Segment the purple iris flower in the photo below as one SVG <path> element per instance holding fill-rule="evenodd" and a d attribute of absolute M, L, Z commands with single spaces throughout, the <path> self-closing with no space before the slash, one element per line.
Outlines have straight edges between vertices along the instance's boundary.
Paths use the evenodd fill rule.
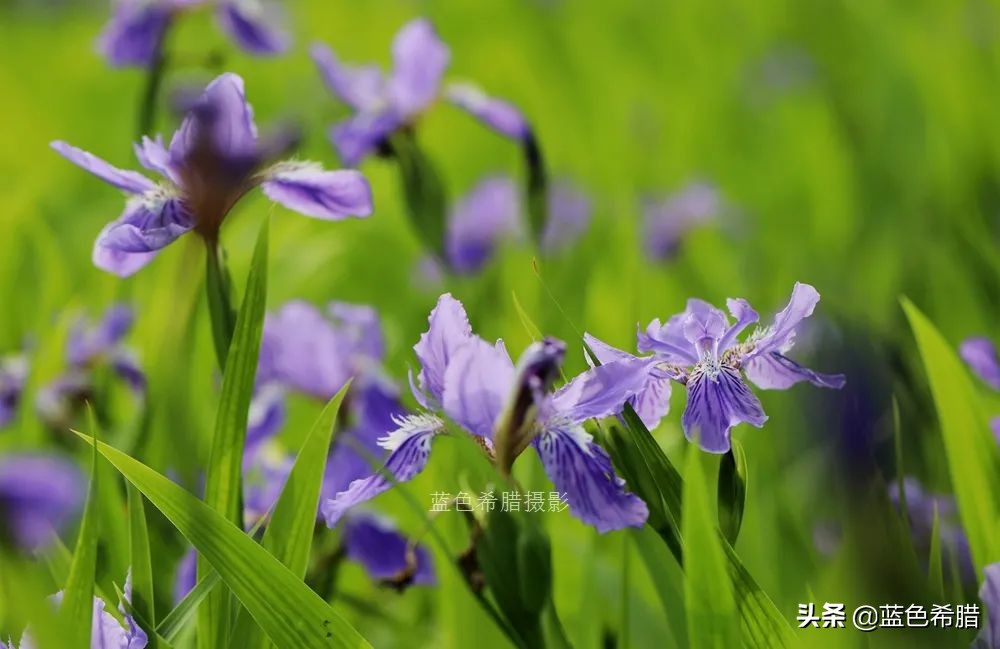
<path fill-rule="evenodd" d="M 90 645 L 91 649 L 144 649 L 148 642 L 148 636 L 131 615 L 127 614 L 125 604 L 131 604 L 131 576 L 128 575 L 123 589 L 124 603 L 119 605 L 119 613 L 124 621 L 124 625 L 113 615 L 107 611 L 104 600 L 95 596 L 93 600 L 93 612 Z M 0 643 L 0 649 L 35 649 L 36 645 L 31 636 L 30 629 L 25 631 L 17 645 Z M 60 605 L 62 600 L 62 591 L 49 598 L 56 605 Z"/>
<path fill-rule="evenodd" d="M 119 67 L 131 66 L 150 67 L 160 54 L 163 41 L 173 22 L 183 11 L 203 6 L 214 6 L 218 24 L 238 46 L 250 53 L 260 55 L 282 54 L 288 47 L 288 35 L 276 26 L 278 17 L 274 5 L 256 0 L 119 0 L 115 5 L 113 14 L 98 40 L 98 48 L 112 66 Z"/>
<path fill-rule="evenodd" d="M 383 516 L 368 512 L 358 512 L 346 517 L 343 529 L 343 546 L 347 558 L 361 565 L 372 579 L 402 587 L 410 585 L 436 585 L 436 577 L 430 553 L 424 546 L 413 543 L 399 532 L 391 521 Z"/>
<path fill-rule="evenodd" d="M 547 388 L 558 371 L 565 348 L 563 343 L 549 339 L 530 346 L 516 368 L 502 341 L 492 344 L 473 334 L 462 304 L 448 294 L 442 295 L 429 317 L 429 327 L 414 348 L 422 368 L 411 384 L 414 396 L 427 411 L 396 419 L 396 427 L 378 441 L 389 453 L 382 471 L 352 482 L 348 488 L 323 504 L 322 511 L 331 527 L 351 508 L 388 490 L 392 484 L 383 471 L 401 483 L 411 479 L 426 467 L 434 437 L 446 431 L 443 414 L 473 436 L 490 455 L 496 454 L 503 471 L 527 445 L 534 446 L 556 488 L 564 494 L 573 515 L 603 532 L 629 526 L 641 526 L 649 515 L 645 503 L 624 489 L 624 481 L 617 476 L 606 453 L 582 427 L 585 420 L 613 415 L 643 386 L 650 363 L 632 359 L 589 370 L 552 394 Z"/>
<path fill-rule="evenodd" d="M 684 236 L 691 229 L 709 222 L 718 216 L 722 208 L 721 200 L 717 189 L 711 184 L 700 182 L 689 185 L 679 192 L 663 200 L 644 199 L 642 206 L 644 248 L 649 258 L 655 261 L 669 260 L 677 254 Z"/>
<path fill-rule="evenodd" d="M 123 214 L 104 228 L 95 242 L 93 261 L 97 267 L 125 277 L 149 263 L 166 246 L 192 229 L 214 245 L 224 218 L 244 194 L 259 185 L 270 199 L 304 215 L 327 220 L 339 220 L 349 216 L 367 216 L 372 212 L 371 190 L 365 178 L 355 170 L 325 171 L 315 162 L 284 161 L 265 166 L 290 146 L 288 137 L 270 141 L 259 138 L 251 109 L 245 98 L 243 80 L 238 76 L 227 72 L 210 83 L 196 106 L 190 110 L 167 148 L 160 137 L 153 139 L 146 137 L 134 149 L 141 166 L 161 174 L 163 181 L 157 184 L 138 172 L 121 170 L 88 153 L 57 140 L 51 147 L 74 163 L 130 195 Z"/>
<path fill-rule="evenodd" d="M 57 426 L 66 421 L 83 401 L 91 397 L 94 389 L 93 371 L 105 365 L 136 394 L 144 394 L 147 380 L 134 354 L 123 342 L 133 324 L 133 312 L 127 305 L 117 304 L 110 307 L 98 322 L 92 323 L 84 319 L 78 320 L 69 332 L 67 343 L 67 353 L 68 369 L 54 381 L 40 390 L 36 399 L 37 410 L 45 420 Z"/>
<path fill-rule="evenodd" d="M 984 337 L 972 337 L 963 342 L 960 348 L 960 355 L 978 377 L 995 390 L 1000 391 L 1000 358 L 994 344 Z M 990 425 L 998 444 L 1000 444 L 1000 415 L 991 420 Z"/>
<path fill-rule="evenodd" d="M 330 128 L 330 138 L 345 165 L 355 166 L 371 153 L 380 148 L 395 131 L 408 125 L 438 97 L 443 74 L 450 61 L 450 50 L 440 39 L 430 21 L 420 18 L 407 23 L 395 36 L 392 47 L 393 69 L 387 76 L 375 65 L 353 66 L 342 63 L 330 49 L 321 43 L 312 45 L 311 55 L 330 91 L 354 111 L 354 115 Z"/>
<path fill-rule="evenodd" d="M 533 138 L 531 126 L 520 110 L 508 101 L 491 97 L 474 84 L 466 83 L 453 83 L 448 86 L 445 94 L 449 102 L 473 116 L 483 124 L 501 135 L 516 141 L 524 142 Z"/>
<path fill-rule="evenodd" d="M 482 269 L 492 257 L 498 244 L 504 239 L 517 239 L 522 235 L 521 199 L 517 186 L 511 178 L 503 176 L 491 176 L 482 180 L 463 198 L 455 204 L 449 216 L 446 245 L 446 252 L 450 266 L 458 273 L 467 274 L 475 273 Z"/>
<path fill-rule="evenodd" d="M 81 508 L 86 485 L 82 475 L 72 462 L 54 456 L 31 454 L 7 454 L 0 459 L 0 539 L 8 539 L 22 549 L 31 550 L 42 548 L 58 532 L 75 517 Z"/>
<path fill-rule="evenodd" d="M 27 356 L 21 352 L 0 358 L 0 428 L 9 425 L 16 417 L 28 376 L 29 366 Z"/>
<path fill-rule="evenodd" d="M 959 521 L 957 505 L 953 497 L 927 492 L 916 478 L 906 477 L 903 481 L 906 505 L 905 515 L 908 520 L 915 546 L 925 553 L 929 552 L 932 542 L 934 515 L 937 511 L 939 522 L 938 528 L 942 547 L 945 552 L 955 557 L 961 579 L 966 582 L 974 582 L 976 573 L 967 537 Z M 893 483 L 888 487 L 889 499 L 898 510 L 902 504 L 898 484 Z M 945 561 L 944 566 L 950 566 L 950 562 Z"/>
<path fill-rule="evenodd" d="M 987 608 L 987 621 L 973 645 L 973 649 L 1000 649 L 1000 563 L 989 564 L 984 569 L 984 580 L 979 594 L 980 598 Z"/>
<path fill-rule="evenodd" d="M 647 424 L 666 414 L 669 404 L 669 391 L 662 379 L 669 378 L 687 386 L 688 401 L 681 421 L 687 438 L 698 443 L 704 451 L 723 454 L 730 449 L 730 430 L 742 421 L 761 428 L 767 418 L 759 401 L 744 381 L 742 373 L 761 389 L 786 389 L 804 380 L 819 387 L 840 389 L 845 383 L 845 376 L 820 374 L 795 363 L 786 355 L 794 345 L 796 331 L 803 320 L 811 315 L 820 297 L 813 286 L 796 282 L 788 305 L 776 315 L 770 327 L 757 329 L 740 343 L 738 337 L 744 329 L 758 321 L 758 315 L 745 299 L 728 299 L 727 306 L 736 323 L 731 323 L 725 313 L 704 301 L 691 298 L 684 313 L 673 316 L 663 325 L 658 318 L 638 334 L 638 351 L 653 353 L 646 361 L 654 363 L 655 371 L 648 376 L 645 390 L 635 398 L 635 406 Z M 632 356 L 587 335 L 585 339 L 602 363 Z"/>
<path fill-rule="evenodd" d="M 554 183 L 549 190 L 548 199 L 548 215 L 541 241 L 542 250 L 548 254 L 554 254 L 571 246 L 583 235 L 589 224 L 593 208 L 591 200 L 583 191 L 566 181 Z"/>

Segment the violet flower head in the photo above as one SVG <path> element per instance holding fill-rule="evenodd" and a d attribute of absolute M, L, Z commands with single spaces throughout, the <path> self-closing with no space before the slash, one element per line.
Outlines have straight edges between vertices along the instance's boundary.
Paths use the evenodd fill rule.
<path fill-rule="evenodd" d="M 521 234 L 521 204 L 519 191 L 512 179 L 502 176 L 492 176 L 482 180 L 464 197 L 455 204 L 449 216 L 446 247 L 449 264 L 457 273 L 470 274 L 480 271 L 491 259 L 498 245 L 505 239 L 517 239 Z"/>
<path fill-rule="evenodd" d="M 587 371 L 554 392 L 547 390 L 564 352 L 564 343 L 550 339 L 530 346 L 516 368 L 501 340 L 492 344 L 473 334 L 462 304 L 446 293 L 429 315 L 429 327 L 414 348 L 422 369 L 410 382 L 415 397 L 427 411 L 396 419 L 396 427 L 378 441 L 389 453 L 382 470 L 351 483 L 349 487 L 324 503 L 322 509 L 328 525 L 334 525 L 349 509 L 387 491 L 393 483 L 382 474 L 386 471 L 398 482 L 409 481 L 426 467 L 434 438 L 445 431 L 444 415 L 476 440 L 491 456 L 499 443 L 506 446 L 496 454 L 512 462 L 519 448 L 534 446 L 551 481 L 566 500 L 573 515 L 603 532 L 629 526 L 641 526 L 649 515 L 645 503 L 624 489 L 624 481 L 616 475 L 607 454 L 582 427 L 586 420 L 616 414 L 643 386 L 652 364 L 640 358 L 614 362 Z"/>
<path fill-rule="evenodd" d="M 677 254 L 686 233 L 696 227 L 707 223 L 717 217 L 723 206 L 716 187 L 707 183 L 700 182 L 691 184 L 679 192 L 662 201 L 644 200 L 642 205 L 643 223 L 643 239 L 645 251 L 650 259 L 657 261 L 669 260 Z"/>
<path fill-rule="evenodd" d="M 51 538 L 75 517 L 82 507 L 86 484 L 82 474 L 72 462 L 54 456 L 31 454 L 9 454 L 0 458 L 0 539 L 10 541 L 22 549 L 33 550 L 43 548 Z"/>
<path fill-rule="evenodd" d="M 964 341 L 960 347 L 960 355 L 977 376 L 994 390 L 1000 391 L 1000 357 L 994 344 L 985 337 L 973 337 Z M 998 444 L 1000 444 L 1000 415 L 991 419 L 990 425 Z"/>
<path fill-rule="evenodd" d="M 82 402 L 92 398 L 95 387 L 93 377 L 94 371 L 101 367 L 108 367 L 134 394 L 141 395 L 145 393 L 147 379 L 132 350 L 125 346 L 124 339 L 132 327 L 133 315 L 131 308 L 122 304 L 115 304 L 108 309 L 97 323 L 80 318 L 68 333 L 67 346 L 68 369 L 55 380 L 41 389 L 36 398 L 36 408 L 43 419 L 55 426 L 59 426 L 67 420 Z"/>
<path fill-rule="evenodd" d="M 119 0 L 115 4 L 111 18 L 98 39 L 97 48 L 113 67 L 151 67 L 161 55 L 164 40 L 175 19 L 186 10 L 207 6 L 214 8 L 218 25 L 240 47 L 251 54 L 264 55 L 279 54 L 287 50 L 289 43 L 288 35 L 278 25 L 280 19 L 275 5 L 257 0 Z"/>
<path fill-rule="evenodd" d="M 372 579 L 400 589 L 410 585 L 436 585 L 436 577 L 430 553 L 421 545 L 413 543 L 400 533 L 389 519 L 373 513 L 362 512 L 353 514 L 346 518 L 343 530 L 343 546 L 347 558 L 361 565 Z"/>
<path fill-rule="evenodd" d="M 445 93 L 449 102 L 473 116 L 483 124 L 501 135 L 519 142 L 524 142 L 534 137 L 529 123 L 520 110 L 510 102 L 489 96 L 478 87 L 469 83 L 453 83 L 448 86 Z"/>
<path fill-rule="evenodd" d="M 564 181 L 553 183 L 548 194 L 548 217 L 542 237 L 541 246 L 543 251 L 548 254 L 554 254 L 572 246 L 585 232 L 590 222 L 593 206 L 591 199 L 582 191 L 570 183 Z"/>
<path fill-rule="evenodd" d="M 979 597 L 987 609 L 986 622 L 971 649 L 1000 649 L 1000 563 L 994 563 L 984 567 L 984 578 L 982 586 L 979 592 Z"/>
<path fill-rule="evenodd" d="M 687 438 L 698 443 L 703 450 L 714 453 L 726 453 L 730 447 L 730 430 L 741 421 L 761 428 L 767 418 L 759 401 L 744 381 L 743 374 L 761 389 L 786 389 L 804 380 L 819 387 L 839 389 L 845 384 L 845 376 L 816 373 L 794 362 L 786 355 L 794 345 L 796 331 L 802 321 L 811 315 L 820 297 L 812 286 L 796 282 L 788 305 L 776 315 L 771 326 L 757 329 L 741 342 L 737 338 L 748 327 L 758 321 L 758 315 L 745 299 L 729 299 L 726 303 L 735 322 L 731 322 L 725 313 L 705 301 L 689 299 L 686 311 L 671 318 L 663 325 L 657 318 L 638 334 L 638 351 L 653 353 L 648 359 L 654 362 L 653 378 L 668 377 L 686 386 L 688 398 L 682 424 Z M 645 392 L 635 400 L 650 409 L 643 413 L 644 422 L 666 414 L 669 402 L 661 381 L 648 380 Z M 588 336 L 587 341 L 601 362 L 612 361 L 629 355 Z"/>
<path fill-rule="evenodd" d="M 355 170 L 325 171 L 317 163 L 288 161 L 268 165 L 291 145 L 290 137 L 267 139 L 259 138 L 252 111 L 245 98 L 243 79 L 227 72 L 209 84 L 198 103 L 189 112 L 167 146 L 160 137 L 153 139 L 146 137 L 134 149 L 140 165 L 163 176 L 158 184 L 138 172 L 121 170 L 88 153 L 58 140 L 51 146 L 66 158 L 129 195 L 124 212 L 101 231 L 94 246 L 93 261 L 97 267 L 124 277 L 147 265 L 164 247 L 193 229 L 212 244 L 216 241 L 223 220 L 244 194 L 259 186 L 270 199 L 304 215 L 325 220 L 339 220 L 349 216 L 366 216 L 372 213 L 371 191 L 366 179 Z"/>
<path fill-rule="evenodd" d="M 330 49 L 321 43 L 313 44 L 310 53 L 326 85 L 333 95 L 352 109 L 355 114 L 330 128 L 330 138 L 345 165 L 355 166 L 370 154 L 383 146 L 394 132 L 412 123 L 439 95 L 442 76 L 450 61 L 450 49 L 440 40 L 431 22 L 420 17 L 404 25 L 395 36 L 392 47 L 393 68 L 387 75 L 375 64 L 355 66 L 342 63 Z"/>
<path fill-rule="evenodd" d="M 27 380 L 29 369 L 29 363 L 26 355 L 22 353 L 17 353 L 0 358 L 0 429 L 12 423 L 17 415 Z"/>

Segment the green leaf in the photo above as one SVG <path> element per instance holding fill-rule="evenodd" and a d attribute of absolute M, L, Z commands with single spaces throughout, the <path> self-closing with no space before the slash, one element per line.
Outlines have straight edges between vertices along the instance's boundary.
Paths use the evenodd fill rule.
<path fill-rule="evenodd" d="M 1000 560 L 1000 544 L 995 542 L 994 529 L 1000 517 L 1000 464 L 995 441 L 981 412 L 966 370 L 950 345 L 916 306 L 903 297 L 902 304 L 916 338 L 918 347 L 926 369 L 939 419 L 944 446 L 960 516 L 968 537 L 977 574 L 987 565 Z"/>
<path fill-rule="evenodd" d="M 171 642 L 175 640 L 183 629 L 195 614 L 199 606 L 221 580 L 217 572 L 213 570 L 201 578 L 192 589 L 160 622 L 156 628 L 157 633 L 163 638 Z"/>
<path fill-rule="evenodd" d="M 440 176 L 430 159 L 423 153 L 411 131 L 401 131 L 390 137 L 390 145 L 399 169 L 407 211 L 412 226 L 425 247 L 440 259 L 444 260 L 445 230 L 445 220 L 447 209 L 446 192 Z"/>
<path fill-rule="evenodd" d="M 226 360 L 237 319 L 234 303 L 232 280 L 224 258 L 225 254 L 218 242 L 210 242 L 206 240 L 206 296 L 208 304 L 214 347 L 219 368 L 225 370 Z"/>
<path fill-rule="evenodd" d="M 145 501 L 140 492 L 133 485 L 127 484 L 127 498 L 129 533 L 129 554 L 131 562 L 131 573 L 132 589 L 130 606 L 135 612 L 137 617 L 145 621 L 148 629 L 156 629 L 154 586 L 147 522 L 145 508 Z M 148 649 L 156 649 L 159 643 L 153 632 L 149 638 Z"/>
<path fill-rule="evenodd" d="M 246 289 L 227 356 L 211 451 L 206 473 L 205 502 L 237 527 L 242 526 L 242 466 L 248 416 L 255 380 L 266 305 L 268 241 L 268 222 L 265 218 L 259 233 L 247 281 Z M 216 648 L 226 645 L 229 633 L 229 597 L 224 587 L 211 592 L 205 607 L 199 608 L 199 646 Z M 198 574 L 203 575 L 207 565 L 202 556 L 198 558 Z"/>
<path fill-rule="evenodd" d="M 296 575 L 251 538 L 209 506 L 149 467 L 106 444 L 97 441 L 97 448 L 121 473 L 146 496 L 211 565 L 273 643 L 280 647 L 303 649 L 370 647 L 368 643 L 324 601 L 304 584 Z"/>
<path fill-rule="evenodd" d="M 709 485 L 703 473 L 701 452 L 693 446 L 688 448 L 685 475 L 688 488 L 684 490 L 682 529 L 685 550 L 684 559 L 685 579 L 684 584 L 689 646 L 698 649 L 726 649 L 739 646 L 736 607 L 732 584 L 727 572 L 727 563 L 708 497 Z"/>
<path fill-rule="evenodd" d="M 732 440 L 730 451 L 723 455 L 720 463 L 717 494 L 719 524 L 723 534 L 729 543 L 735 545 L 741 527 L 745 505 L 748 475 L 746 457 L 741 445 L 737 440 Z"/>
<path fill-rule="evenodd" d="M 348 381 L 327 404 L 316 421 L 301 448 L 273 510 L 262 540 L 263 547 L 301 579 L 304 579 L 308 567 L 322 483 L 336 420 L 344 398 L 350 386 Z M 252 622 L 241 612 L 233 632 L 232 647 L 249 648 L 261 646 L 263 641 Z"/>
<path fill-rule="evenodd" d="M 91 478 L 85 508 L 69 573 L 63 591 L 63 597 L 60 607 L 60 617 L 69 634 L 70 649 L 88 649 L 90 645 L 95 575 L 96 571 L 98 536 L 98 486 L 97 451 L 92 449 Z M 92 444 L 97 441 L 92 438 L 87 438 Z"/>

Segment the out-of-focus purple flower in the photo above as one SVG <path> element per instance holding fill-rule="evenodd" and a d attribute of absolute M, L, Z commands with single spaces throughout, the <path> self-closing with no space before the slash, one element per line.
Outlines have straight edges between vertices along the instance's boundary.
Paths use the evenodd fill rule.
<path fill-rule="evenodd" d="M 294 463 L 294 457 L 283 453 L 269 453 L 267 448 L 255 453 L 244 473 L 244 524 L 247 529 L 251 528 L 262 518 L 268 514 L 280 495 Z"/>
<path fill-rule="evenodd" d="M 179 563 L 175 575 L 173 593 L 173 601 L 174 605 L 178 604 L 195 586 L 197 582 L 197 553 L 192 546 L 185 554 Z"/>
<path fill-rule="evenodd" d="M 124 625 L 113 615 L 106 611 L 105 601 L 96 595 L 93 599 L 93 612 L 90 645 L 91 649 L 144 649 L 148 642 L 148 636 L 132 616 L 127 613 L 125 603 L 131 604 L 131 576 L 127 575 L 124 590 L 124 603 L 119 604 L 119 613 L 124 621 Z M 31 636 L 30 629 L 26 629 L 19 643 L 6 645 L 0 642 L 0 649 L 35 649 L 36 645 Z M 62 590 L 48 599 L 55 605 L 61 605 L 63 594 Z"/>
<path fill-rule="evenodd" d="M 642 389 L 652 364 L 642 359 L 617 360 L 585 372 L 554 393 L 548 390 L 559 370 L 565 347 L 563 343 L 550 339 L 527 348 L 516 368 L 502 341 L 492 344 L 473 334 L 462 304 L 445 293 L 429 316 L 429 328 L 414 348 L 422 369 L 411 382 L 415 398 L 431 412 L 396 418 L 397 427 L 378 441 L 389 453 L 382 470 L 355 482 L 322 505 L 328 525 L 334 525 L 351 507 L 367 501 L 389 489 L 392 483 L 382 474 L 386 470 L 399 482 L 409 481 L 427 465 L 433 438 L 444 431 L 444 423 L 437 413 L 444 414 L 480 442 L 484 449 L 495 451 L 504 471 L 528 444 L 535 447 L 551 480 L 569 504 L 571 514 L 602 532 L 645 523 L 648 513 L 645 503 L 624 489 L 624 481 L 615 474 L 608 455 L 582 427 L 587 419 L 605 417 L 620 411 L 624 403 Z"/>
<path fill-rule="evenodd" d="M 330 48 L 316 42 L 311 49 L 311 55 L 330 92 L 355 111 L 353 116 L 331 127 L 330 138 L 344 163 L 349 166 L 355 166 L 384 143 L 393 132 L 411 122 L 436 99 L 440 91 L 441 78 L 450 61 L 450 51 L 440 39 L 430 21 L 420 18 L 407 23 L 395 36 L 392 47 L 393 70 L 385 77 L 377 65 L 352 66 L 342 63 Z"/>
<path fill-rule="evenodd" d="M 81 507 L 83 495 L 86 491 L 83 477 L 75 465 L 68 461 L 54 456 L 31 454 L 7 454 L 0 459 L 0 538 L 7 538 L 21 548 L 31 550 L 41 548 L 77 514 Z"/>
<path fill-rule="evenodd" d="M 435 585 L 436 578 L 431 556 L 425 547 L 410 542 L 406 537 L 399 533 L 391 521 L 381 515 L 365 512 L 353 514 L 346 518 L 343 529 L 343 545 L 347 558 L 360 564 L 372 579 L 389 583 L 399 588 L 411 585 Z"/>
<path fill-rule="evenodd" d="M 960 355 L 973 371 L 986 383 L 995 390 L 1000 391 L 1000 357 L 994 344 L 985 337 L 972 337 L 963 342 L 960 348 Z M 998 444 L 1000 444 L 1000 415 L 991 419 L 990 425 Z"/>
<path fill-rule="evenodd" d="M 218 24 L 238 46 L 250 53 L 260 55 L 278 54 L 287 50 L 289 42 L 287 34 L 278 25 L 280 20 L 274 5 L 256 0 L 119 0 L 115 5 L 112 16 L 98 40 L 98 49 L 112 66 L 119 67 L 133 66 L 151 67 L 159 56 L 167 32 L 179 14 L 185 10 L 201 6 L 211 6 L 215 8 Z"/>
<path fill-rule="evenodd" d="M 464 197 L 455 204 L 449 216 L 446 249 L 450 266 L 459 273 L 476 273 L 492 258 L 498 244 L 505 238 L 516 239 L 521 235 L 521 199 L 516 185 L 510 177 L 492 176 L 483 179 Z"/>
<path fill-rule="evenodd" d="M 542 250 L 550 255 L 572 246 L 586 230 L 590 222 L 593 206 L 589 197 L 573 184 L 564 181 L 554 183 L 548 193 L 548 217 L 542 239 Z"/>
<path fill-rule="evenodd" d="M 62 141 L 52 142 L 52 147 L 67 159 L 130 195 L 122 216 L 104 227 L 94 246 L 93 261 L 98 267 L 121 276 L 129 276 L 150 262 L 165 246 L 193 229 L 211 243 L 216 240 L 223 220 L 242 196 L 258 185 L 270 199 L 304 215 L 325 220 L 339 220 L 349 216 L 366 216 L 372 213 L 371 187 L 357 170 L 325 171 L 318 163 L 289 161 L 267 165 L 292 145 L 290 136 L 270 140 L 259 138 L 252 111 L 245 98 L 243 79 L 227 72 L 209 84 L 198 103 L 191 109 L 167 146 L 159 136 L 155 139 L 144 137 L 134 150 L 142 166 L 164 177 L 159 185 L 138 172 L 117 169 L 108 163 Z"/>
<path fill-rule="evenodd" d="M 989 564 L 984 569 L 984 580 L 978 596 L 987 608 L 987 620 L 974 644 L 972 649 L 1000 649 L 1000 563 Z"/>
<path fill-rule="evenodd" d="M 714 453 L 725 453 L 730 449 L 730 429 L 742 421 L 761 428 L 767 418 L 759 401 L 743 380 L 742 372 L 757 386 L 764 389 L 786 389 L 804 380 L 819 387 L 840 389 L 845 383 L 845 376 L 820 374 L 795 363 L 786 355 L 794 345 L 796 331 L 802 321 L 811 315 L 820 297 L 814 287 L 796 282 L 788 305 L 776 315 L 771 326 L 757 329 L 741 343 L 737 337 L 760 317 L 744 299 L 728 299 L 727 306 L 736 323 L 731 323 L 725 313 L 706 302 L 696 299 L 689 300 L 685 311 L 672 317 L 664 325 L 657 318 L 638 334 L 638 351 L 652 353 L 655 370 L 650 376 L 660 379 L 668 377 L 687 386 L 688 401 L 681 421 L 687 438 L 698 443 L 703 450 Z M 661 381 L 648 380 L 645 391 L 636 397 L 637 409 L 649 405 L 649 410 L 643 413 L 643 421 L 654 421 L 666 413 L 669 402 Z M 619 358 L 625 354 L 588 335 L 586 340 L 602 362 Z"/>
<path fill-rule="evenodd" d="M 468 83 L 450 83 L 446 90 L 446 96 L 449 102 L 470 114 L 489 128 L 504 136 L 517 141 L 524 141 L 533 137 L 530 125 L 520 110 L 508 101 L 491 97 L 474 84 Z"/>
<path fill-rule="evenodd" d="M 915 545 L 923 552 L 928 552 L 932 544 L 933 525 L 935 510 L 939 519 L 939 534 L 943 551 L 955 557 L 962 580 L 968 582 L 975 582 L 975 570 L 967 537 L 958 519 L 957 504 L 952 496 L 928 493 L 915 478 L 906 477 L 903 481 L 906 509 L 903 513 L 908 520 Z M 888 487 L 890 500 L 897 509 L 901 509 L 903 500 L 900 496 L 898 484 L 894 482 Z M 947 567 L 951 562 L 944 561 Z"/>
<path fill-rule="evenodd" d="M 664 200 L 644 200 L 642 205 L 643 225 L 643 245 L 648 256 L 653 260 L 661 261 L 669 259 L 676 255 L 685 234 L 693 228 L 711 221 L 717 217 L 722 207 L 721 199 L 717 190 L 713 185 L 702 182 L 696 182 Z"/>
<path fill-rule="evenodd" d="M 136 394 L 144 394 L 146 386 L 146 377 L 132 351 L 125 346 L 123 342 L 133 323 L 133 312 L 127 305 L 117 304 L 110 307 L 99 321 L 93 323 L 83 319 L 78 320 L 70 330 L 67 341 L 67 353 L 68 369 L 55 380 L 42 388 L 36 398 L 36 408 L 43 419 L 56 426 L 67 421 L 82 402 L 93 397 L 94 387 L 93 371 L 106 366 Z"/>
<path fill-rule="evenodd" d="M 29 369 L 27 356 L 21 352 L 0 358 L 0 428 L 9 425 L 16 417 L 26 383 Z"/>

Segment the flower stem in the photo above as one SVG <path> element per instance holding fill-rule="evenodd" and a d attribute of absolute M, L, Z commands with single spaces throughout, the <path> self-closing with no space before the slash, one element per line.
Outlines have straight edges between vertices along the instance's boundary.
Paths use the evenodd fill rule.
<path fill-rule="evenodd" d="M 399 169 L 408 216 L 414 229 L 427 249 L 433 253 L 439 260 L 444 260 L 445 238 L 446 192 L 441 178 L 431 161 L 420 148 L 412 131 L 403 130 L 392 136 L 389 146 Z"/>
<path fill-rule="evenodd" d="M 525 191 L 530 228 L 536 244 L 540 246 L 548 217 L 548 174 L 543 154 L 539 143 L 534 133 L 529 132 L 522 142 L 525 165 Z"/>
<path fill-rule="evenodd" d="M 168 24 L 161 35 L 156 47 L 152 62 L 147 71 L 144 89 L 139 106 L 136 139 L 138 140 L 147 135 L 151 134 L 155 126 L 160 91 L 170 60 L 167 52 L 166 43 L 170 28 Z"/>
<path fill-rule="evenodd" d="M 234 304 L 232 282 L 224 257 L 224 252 L 218 242 L 206 239 L 206 292 L 216 355 L 220 370 L 225 370 L 226 360 L 236 321 L 236 311 Z"/>

